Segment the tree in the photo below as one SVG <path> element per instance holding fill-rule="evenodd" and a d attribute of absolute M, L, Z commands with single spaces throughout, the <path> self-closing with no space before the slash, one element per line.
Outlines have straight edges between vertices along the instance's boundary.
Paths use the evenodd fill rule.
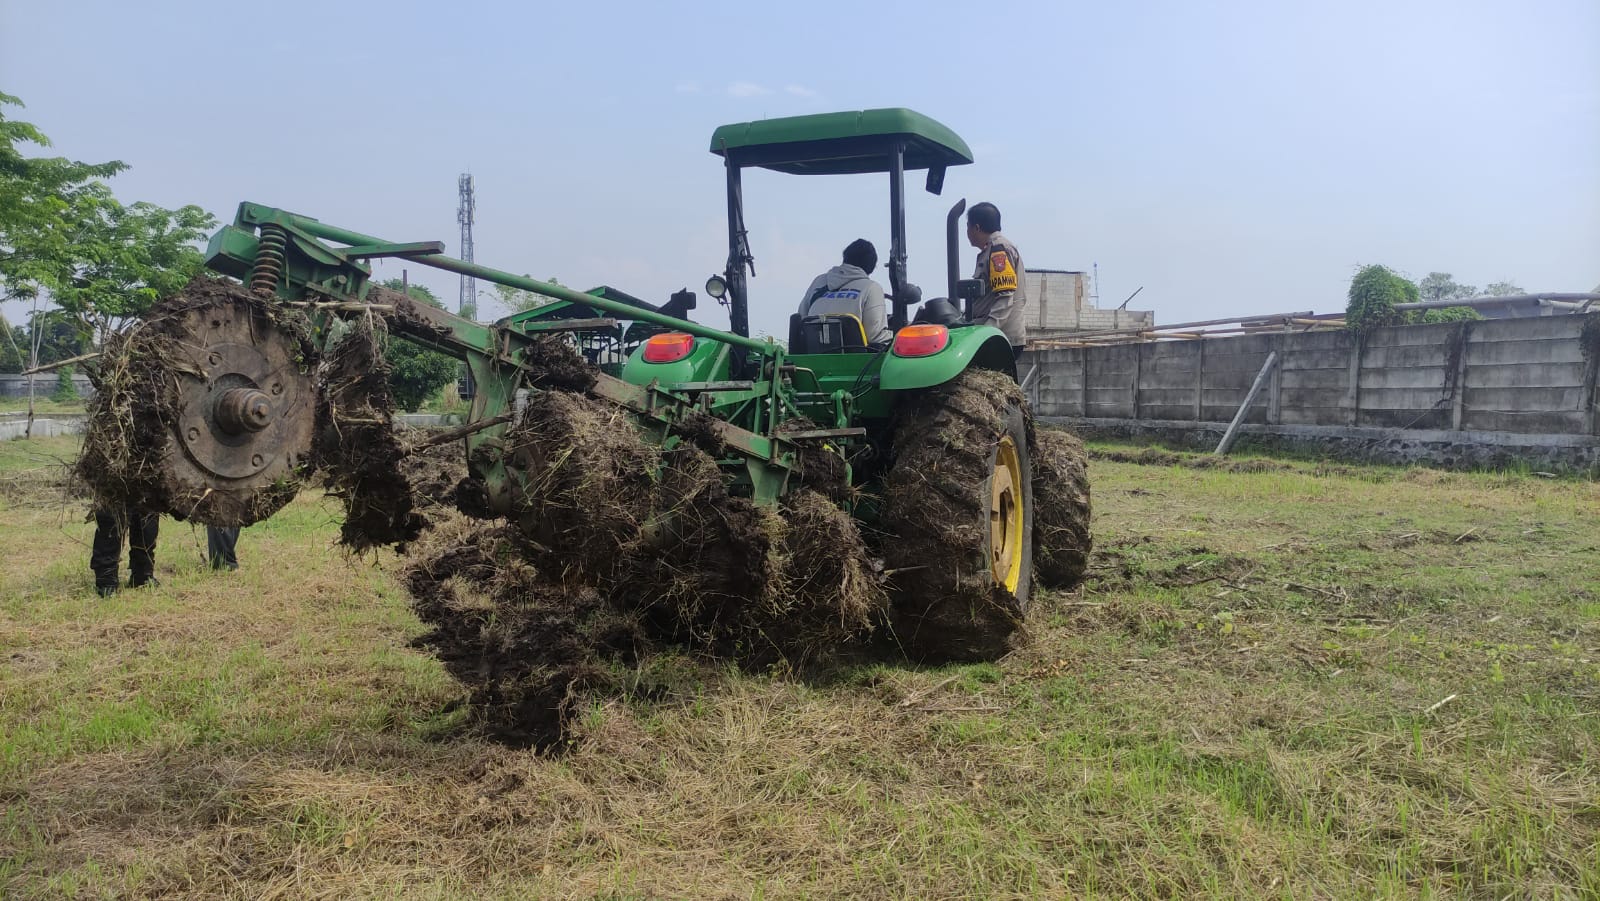
<path fill-rule="evenodd" d="M 0 300 L 46 293 L 91 333 L 115 328 L 124 317 L 140 314 L 160 297 L 178 290 L 202 268 L 202 258 L 195 245 L 216 224 L 213 216 L 194 205 L 171 211 L 149 203 L 121 204 L 102 180 L 128 168 L 120 161 L 90 164 L 58 158 L 24 158 L 18 145 L 50 146 L 50 141 L 31 124 L 4 119 L 4 106 L 22 104 L 17 98 L 0 93 Z"/>
<path fill-rule="evenodd" d="M 24 157 L 18 145 L 50 146 L 50 140 L 31 124 L 6 119 L 5 106 L 23 107 L 20 99 L 0 92 L 0 293 L 0 300 L 32 296 L 64 257 L 70 257 L 79 213 L 109 197 L 109 190 L 99 179 L 109 177 L 128 167 L 120 161 L 92 164 L 56 157 Z"/>
<path fill-rule="evenodd" d="M 88 353 L 91 347 L 90 334 L 81 321 L 60 310 L 49 310 L 32 314 L 25 335 L 24 355 L 30 361 L 36 358 L 39 364 L 51 363 Z"/>
<path fill-rule="evenodd" d="M 13 374 L 22 372 L 28 357 L 26 350 L 28 345 L 25 331 L 19 327 L 12 327 L 0 315 L 0 374 Z"/>
<path fill-rule="evenodd" d="M 1507 281 L 1502 281 L 1489 284 L 1483 291 L 1483 296 L 1489 296 L 1493 297 L 1522 295 L 1527 293 L 1524 289 L 1514 283 Z"/>
<path fill-rule="evenodd" d="M 493 290 L 502 305 L 512 313 L 523 312 L 559 300 L 557 298 L 535 292 L 499 284 L 495 284 Z M 553 285 L 562 286 L 554 276 L 544 280 Z M 528 274 L 523 278 L 532 278 Z"/>
<path fill-rule="evenodd" d="M 397 405 L 409 412 L 414 412 L 437 391 L 457 378 L 461 364 L 453 358 L 437 352 L 426 350 L 405 338 L 393 337 L 384 346 L 384 355 L 391 368 L 389 383 Z M 405 285 L 401 279 L 389 279 L 380 283 L 382 287 L 397 291 L 403 291 L 414 300 L 442 308 L 442 305 L 429 289 L 420 285 Z"/>
<path fill-rule="evenodd" d="M 1422 301 L 1436 301 L 1472 298 L 1478 292 L 1475 286 L 1457 284 L 1450 273 L 1432 272 L 1418 283 L 1418 291 Z"/>

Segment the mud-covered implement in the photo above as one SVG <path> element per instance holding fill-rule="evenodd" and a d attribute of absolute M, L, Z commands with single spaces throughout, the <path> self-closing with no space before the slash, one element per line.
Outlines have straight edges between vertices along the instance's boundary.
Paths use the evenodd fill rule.
<path fill-rule="evenodd" d="M 473 388 L 467 424 L 456 433 L 468 477 L 448 492 L 463 513 L 511 524 L 517 538 L 480 539 L 471 556 L 445 548 L 430 572 L 472 571 L 458 582 L 514 590 L 482 569 L 488 546 L 530 563 L 544 589 L 514 588 L 525 601 L 557 583 L 595 601 L 600 623 L 619 611 L 650 610 L 650 629 L 714 642 L 741 628 L 739 642 L 780 644 L 794 621 L 828 623 L 841 636 L 884 624 L 909 654 L 926 659 L 985 659 L 1005 652 L 1039 578 L 1065 588 L 1079 580 L 1088 546 L 1088 497 L 1080 446 L 1052 438 L 1046 461 L 1017 381 L 1011 346 L 999 329 L 963 322 L 952 303 L 929 304 L 908 324 L 921 292 L 906 279 L 904 172 L 925 168 L 929 191 L 939 193 L 948 168 L 972 162 L 965 144 L 944 126 L 908 110 L 869 110 L 723 126 L 711 144 L 727 170 L 728 259 L 705 290 L 730 310 L 731 333 L 689 321 L 695 295 L 682 291 L 660 308 L 607 288 L 583 292 L 448 257 L 437 242 L 398 243 L 250 202 L 209 243 L 207 265 L 240 284 L 207 280 L 164 302 L 111 352 L 84 466 L 105 501 L 123 501 L 204 522 L 241 525 L 270 515 L 314 474 L 348 505 L 343 540 L 356 547 L 411 542 L 426 526 L 425 502 L 407 486 L 403 462 L 410 451 L 392 433 L 381 355 L 386 340 L 404 339 L 464 360 Z M 889 175 L 893 343 L 869 346 L 853 317 L 793 318 L 788 345 L 748 335 L 748 294 L 754 263 L 743 213 L 742 173 L 752 167 L 796 174 L 880 173 Z M 492 324 L 471 322 L 372 283 L 369 260 L 391 257 L 545 295 L 553 302 Z M 964 200 L 946 218 L 948 296 L 970 296 L 972 286 L 957 280 L 955 229 Z M 454 603 L 426 573 L 412 583 L 430 617 Z M 801 286 L 784 286 L 776 302 L 788 307 Z M 1068 486 L 1039 484 L 1042 473 L 1067 477 Z M 455 620 L 452 634 L 489 634 Z"/>

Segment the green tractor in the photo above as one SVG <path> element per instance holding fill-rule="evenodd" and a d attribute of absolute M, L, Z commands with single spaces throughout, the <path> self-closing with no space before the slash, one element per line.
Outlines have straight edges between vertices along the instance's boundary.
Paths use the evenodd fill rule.
<path fill-rule="evenodd" d="M 661 308 L 606 288 L 582 292 L 444 256 L 438 242 L 396 243 L 250 202 L 209 242 L 207 266 L 244 284 L 229 298 L 197 296 L 165 309 L 150 327 L 172 339 L 168 370 L 131 431 L 139 467 L 104 454 L 100 483 L 116 483 L 142 506 L 201 522 L 236 526 L 271 515 L 312 469 L 369 444 L 358 428 L 329 428 L 327 410 L 340 390 L 318 371 L 330 354 L 330 336 L 378 318 L 392 334 L 464 360 L 472 391 L 467 425 L 446 437 L 463 445 L 476 515 L 512 518 L 558 553 L 572 536 L 538 521 L 552 505 L 529 502 L 548 489 L 549 446 L 535 452 L 517 438 L 520 410 L 549 390 L 573 390 L 613 411 L 658 449 L 693 441 L 709 450 L 728 495 L 773 510 L 801 487 L 822 493 L 858 523 L 891 602 L 886 618 L 902 647 L 919 659 L 991 659 L 1005 652 L 1041 576 L 1059 588 L 1079 581 L 1088 549 L 1088 499 L 1081 458 L 1043 477 L 1034 426 L 1019 386 L 1012 347 L 999 329 L 961 322 L 946 300 L 936 321 L 909 321 L 920 292 L 906 280 L 905 171 L 927 170 L 926 189 L 939 194 L 948 168 L 973 162 L 966 144 L 947 127 L 907 109 L 878 109 L 741 123 L 716 129 L 711 148 L 726 168 L 729 251 L 726 266 L 705 288 L 730 311 L 731 333 L 684 319 L 695 298 L 683 292 Z M 793 321 L 789 345 L 749 335 L 749 298 L 753 261 L 744 221 L 742 176 L 751 167 L 797 175 L 888 173 L 890 201 L 889 293 L 894 340 L 886 346 L 867 346 L 859 324 L 822 317 Z M 553 302 L 489 325 L 466 320 L 373 284 L 367 259 L 398 258 L 549 296 Z M 959 281 L 955 229 L 964 201 L 945 220 L 949 299 L 972 293 Z M 552 347 L 577 348 L 589 364 L 579 375 L 552 370 Z M 779 301 L 787 307 L 801 286 L 784 286 Z M 590 439 L 567 438 L 575 454 Z"/>

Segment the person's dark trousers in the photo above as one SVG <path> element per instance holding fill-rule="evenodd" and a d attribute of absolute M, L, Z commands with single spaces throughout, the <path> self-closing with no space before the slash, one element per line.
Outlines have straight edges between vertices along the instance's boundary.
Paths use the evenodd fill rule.
<path fill-rule="evenodd" d="M 114 593 L 118 587 L 118 571 L 123 541 L 122 526 L 113 512 L 95 511 L 96 528 L 93 540 L 90 564 L 95 576 L 96 590 L 103 595 Z M 128 537 L 129 551 L 130 586 L 138 587 L 153 582 L 154 552 L 158 535 L 159 517 L 155 514 L 139 514 L 133 511 L 125 511 L 130 533 Z"/>
<path fill-rule="evenodd" d="M 236 527 L 224 528 L 207 526 L 207 536 L 208 552 L 211 568 L 218 569 L 238 570 L 238 565 L 235 551 L 240 529 Z"/>

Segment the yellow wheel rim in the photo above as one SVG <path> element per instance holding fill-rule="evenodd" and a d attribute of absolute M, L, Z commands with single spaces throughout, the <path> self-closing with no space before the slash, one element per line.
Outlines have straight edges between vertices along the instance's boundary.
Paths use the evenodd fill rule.
<path fill-rule="evenodd" d="M 1017 590 L 1022 566 L 1022 549 L 1024 514 L 1024 495 L 1019 454 L 1011 436 L 1001 438 L 991 479 L 990 531 L 991 571 L 996 584 L 1013 593 Z"/>

